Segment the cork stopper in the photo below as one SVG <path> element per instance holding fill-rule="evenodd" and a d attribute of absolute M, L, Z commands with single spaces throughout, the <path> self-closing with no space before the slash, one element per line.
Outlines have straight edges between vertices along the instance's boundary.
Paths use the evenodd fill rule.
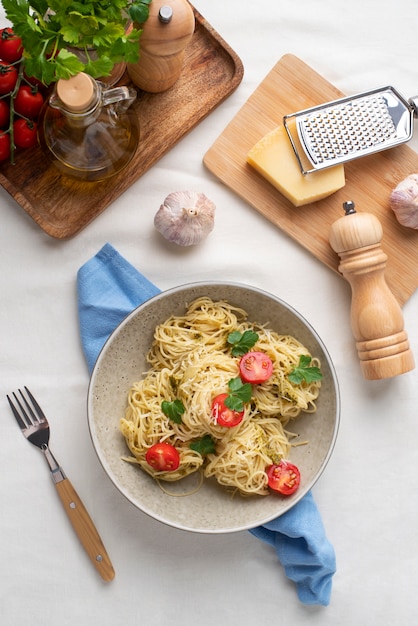
<path fill-rule="evenodd" d="M 95 100 L 95 87 L 93 79 L 88 75 L 84 73 L 80 73 L 68 79 L 60 79 L 57 83 L 57 94 L 65 108 L 72 112 L 86 111 Z"/>

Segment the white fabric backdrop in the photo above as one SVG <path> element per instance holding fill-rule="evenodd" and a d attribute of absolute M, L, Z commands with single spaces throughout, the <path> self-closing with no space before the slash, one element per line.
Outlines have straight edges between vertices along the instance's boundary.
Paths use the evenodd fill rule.
<path fill-rule="evenodd" d="M 416 16 L 414 7 L 405 0 L 298 1 L 272 0 L 252 4 L 238 0 L 195 0 L 196 7 L 241 57 L 246 73 L 238 90 L 81 233 L 68 241 L 54 240 L 44 233 L 4 190 L 0 188 L 0 297 L 0 392 L 2 452 L 0 456 L 0 607 L 4 626 L 100 625 L 140 624 L 188 626 L 277 624 L 406 626 L 416 621 L 418 564 L 418 492 L 415 470 L 418 464 L 417 371 L 388 381 L 365 382 L 360 373 L 349 322 L 350 290 L 346 283 L 212 177 L 202 165 L 202 156 L 283 54 L 294 53 L 347 94 L 391 83 L 407 96 L 418 94 Z M 342 394 L 342 420 L 335 452 L 314 492 L 328 535 L 336 550 L 338 567 L 329 608 L 303 607 L 270 547 L 245 532 L 222 536 L 188 534 L 165 526 L 138 512 L 118 493 L 103 472 L 91 444 L 86 419 L 86 395 L 89 378 L 79 342 L 75 282 L 76 270 L 108 241 L 161 289 L 196 280 L 219 279 L 250 283 L 280 296 L 305 315 L 326 343 L 337 370 Z M 52 447 L 98 525 L 118 574 L 110 585 L 104 585 L 89 564 L 65 519 L 42 458 L 20 436 L 6 402 L 5 394 L 25 383 L 34 389 L 47 410 L 52 426 Z M 153 227 L 153 216 L 165 195 L 178 188 L 204 191 L 217 205 L 215 230 L 201 246 L 184 250 L 165 245 Z M 405 325 L 418 359 L 417 294 L 404 307 Z M 255 253 L 245 254 L 249 243 Z"/>

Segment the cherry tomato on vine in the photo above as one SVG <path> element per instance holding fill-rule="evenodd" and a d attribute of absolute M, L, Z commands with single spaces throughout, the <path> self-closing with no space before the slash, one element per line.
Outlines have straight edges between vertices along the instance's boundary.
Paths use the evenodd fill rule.
<path fill-rule="evenodd" d="M 18 74 L 16 67 L 13 66 L 4 61 L 0 60 L 0 94 L 3 95 L 11 92 L 14 88 L 17 82 Z"/>
<path fill-rule="evenodd" d="M 300 484 L 300 472 L 297 466 L 285 460 L 281 460 L 278 464 L 273 464 L 266 468 L 266 471 L 268 479 L 268 486 L 272 489 L 283 495 L 291 495 L 297 490 Z"/>
<path fill-rule="evenodd" d="M 4 99 L 0 99 L 0 128 L 6 129 L 9 125 L 10 119 L 10 108 L 8 102 Z"/>
<path fill-rule="evenodd" d="M 35 88 L 25 85 L 19 87 L 14 102 L 15 111 L 19 114 L 27 118 L 36 118 L 41 110 L 44 100 L 42 94 Z"/>
<path fill-rule="evenodd" d="M 145 457 L 148 464 L 157 471 L 174 471 L 179 467 L 180 461 L 180 456 L 178 450 L 170 444 L 166 442 L 161 442 L 155 444 L 148 449 Z"/>
<path fill-rule="evenodd" d="M 23 74 L 24 78 L 25 82 L 26 81 L 32 85 L 37 87 L 40 89 L 44 86 L 41 80 L 40 80 L 33 76 L 28 76 L 25 71 Z"/>
<path fill-rule="evenodd" d="M 22 41 L 20 37 L 19 38 L 9 26 L 0 30 L 0 58 L 9 63 L 13 63 L 18 61 L 21 59 L 23 51 Z"/>
<path fill-rule="evenodd" d="M 1 132 L 0 133 L 0 161 L 8 160 L 10 157 L 11 152 L 10 147 L 10 137 L 9 133 Z"/>
<path fill-rule="evenodd" d="M 237 426 L 243 419 L 244 415 L 244 411 L 240 411 L 234 410 L 225 405 L 225 401 L 228 396 L 227 392 L 216 396 L 212 402 L 212 410 L 211 412 L 216 424 L 220 425 L 220 426 L 229 428 Z"/>
<path fill-rule="evenodd" d="M 20 118 L 14 122 L 13 126 L 14 132 L 14 142 L 17 147 L 24 148 L 28 148 L 34 146 L 37 142 L 37 123 L 32 121 Z"/>
<path fill-rule="evenodd" d="M 263 352 L 251 351 L 242 356 L 239 365 L 240 376 L 243 381 L 253 384 L 261 384 L 269 379 L 273 371 L 273 364 L 269 356 Z"/>

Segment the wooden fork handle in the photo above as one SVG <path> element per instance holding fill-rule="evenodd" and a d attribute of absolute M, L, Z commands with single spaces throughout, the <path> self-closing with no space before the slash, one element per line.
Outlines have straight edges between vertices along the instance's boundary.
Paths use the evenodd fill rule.
<path fill-rule="evenodd" d="M 95 526 L 91 518 L 70 481 L 66 478 L 55 484 L 56 488 L 61 501 L 74 529 L 90 559 L 102 578 L 106 581 L 112 580 L 115 576 L 115 572 L 107 552 Z"/>

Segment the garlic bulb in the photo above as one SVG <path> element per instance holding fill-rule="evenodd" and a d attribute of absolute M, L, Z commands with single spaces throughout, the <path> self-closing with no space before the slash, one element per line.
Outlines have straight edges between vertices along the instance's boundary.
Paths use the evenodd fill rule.
<path fill-rule="evenodd" d="M 396 188 L 392 192 L 390 196 L 390 206 L 399 222 L 403 225 L 410 228 L 418 229 L 418 174 L 411 174 L 398 184 Z"/>
<path fill-rule="evenodd" d="M 214 226 L 215 204 L 204 195 L 206 194 L 190 191 L 172 192 L 167 196 L 157 212 L 154 219 L 154 224 L 157 230 L 169 241 L 182 246 L 186 246 L 195 245 L 202 241 L 212 230 Z"/>

